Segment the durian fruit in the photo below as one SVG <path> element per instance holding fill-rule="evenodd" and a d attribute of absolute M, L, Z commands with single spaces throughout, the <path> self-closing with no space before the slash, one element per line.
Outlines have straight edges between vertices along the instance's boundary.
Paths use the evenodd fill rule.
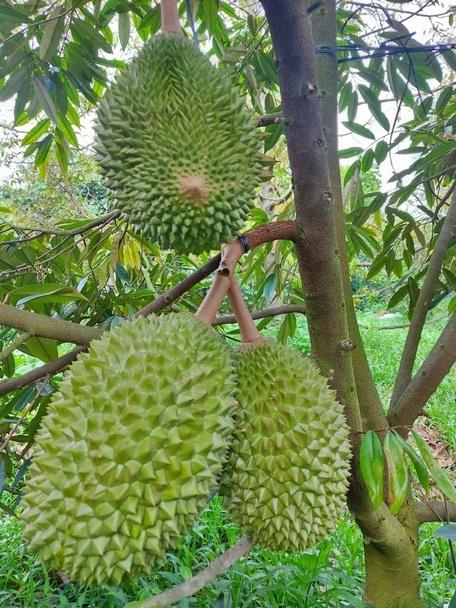
<path fill-rule="evenodd" d="M 23 500 L 23 532 L 32 550 L 53 567 L 68 573 L 71 579 L 90 584 L 119 583 L 125 575 L 133 575 L 160 563 L 165 551 L 176 546 L 178 539 L 188 531 L 215 486 L 224 462 L 232 430 L 232 367 L 230 357 L 218 335 L 189 314 L 174 314 L 138 320 L 113 329 L 91 344 L 89 352 L 81 355 L 65 375 L 44 419 L 39 432 Z"/>
<path fill-rule="evenodd" d="M 344 511 L 349 469 L 350 448 L 348 438 L 349 430 L 345 422 L 342 407 L 335 399 L 335 395 L 312 362 L 298 352 L 271 340 L 257 344 L 245 345 L 235 354 L 235 369 L 238 380 L 237 398 L 239 406 L 235 419 L 234 439 L 229 460 L 222 479 L 222 494 L 235 522 L 260 546 L 276 551 L 300 551 L 312 546 L 328 534 Z"/>
<path fill-rule="evenodd" d="M 137 231 L 166 248 L 185 253 L 198 253 L 218 248 L 242 227 L 249 213 L 262 170 L 257 132 L 238 92 L 225 73 L 215 68 L 191 41 L 180 36 L 162 34 L 154 37 L 118 77 L 106 94 L 99 107 L 96 130 L 98 159 L 105 182 L 117 202 L 116 206 Z"/>

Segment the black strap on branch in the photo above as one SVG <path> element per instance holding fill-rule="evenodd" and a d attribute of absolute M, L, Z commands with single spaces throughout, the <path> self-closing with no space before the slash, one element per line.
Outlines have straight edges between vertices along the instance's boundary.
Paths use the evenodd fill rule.
<path fill-rule="evenodd" d="M 243 253 L 247 253 L 250 249 L 249 242 L 248 244 L 248 239 L 246 234 L 239 234 L 236 238 L 240 243 L 243 250 Z"/>

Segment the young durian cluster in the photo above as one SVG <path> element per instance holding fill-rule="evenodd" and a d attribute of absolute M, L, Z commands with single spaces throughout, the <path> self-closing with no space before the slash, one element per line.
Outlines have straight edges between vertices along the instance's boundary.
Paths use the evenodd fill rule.
<path fill-rule="evenodd" d="M 218 248 L 233 237 L 246 221 L 263 171 L 259 149 L 260 143 L 255 127 L 236 88 L 222 70 L 216 69 L 191 41 L 180 36 L 163 34 L 154 37 L 120 75 L 107 92 L 99 107 L 96 148 L 100 167 L 106 184 L 123 215 L 137 231 L 165 248 L 171 248 L 180 253 L 199 253 Z"/>
<path fill-rule="evenodd" d="M 190 315 L 173 313 L 123 324 L 91 343 L 89 352 L 81 355 L 66 373 L 44 419 L 38 435 L 24 497 L 21 519 L 30 548 L 56 569 L 66 571 L 71 579 L 90 584 L 117 583 L 161 563 L 166 551 L 175 548 L 180 538 L 189 530 L 221 477 L 221 490 L 233 518 L 256 543 L 271 550 L 298 551 L 313 545 L 329 532 L 343 512 L 350 450 L 342 410 L 325 380 L 309 360 L 293 350 L 272 341 L 243 347 L 232 357 L 217 334 Z"/>

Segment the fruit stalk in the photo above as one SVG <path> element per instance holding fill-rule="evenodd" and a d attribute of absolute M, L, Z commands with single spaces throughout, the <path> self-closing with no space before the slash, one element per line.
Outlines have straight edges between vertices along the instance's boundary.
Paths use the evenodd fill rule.
<path fill-rule="evenodd" d="M 180 34 L 181 30 L 179 20 L 177 2 L 176 0 L 161 0 L 161 28 L 163 33 Z"/>
<path fill-rule="evenodd" d="M 228 293 L 229 300 L 235 316 L 239 325 L 243 343 L 257 343 L 265 340 L 259 332 L 254 324 L 252 316 L 243 298 L 241 289 L 236 279 L 232 278 Z"/>

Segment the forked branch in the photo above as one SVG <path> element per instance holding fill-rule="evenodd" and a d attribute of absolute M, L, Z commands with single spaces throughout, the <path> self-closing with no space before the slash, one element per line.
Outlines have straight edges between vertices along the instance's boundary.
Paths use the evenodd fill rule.
<path fill-rule="evenodd" d="M 428 267 L 411 320 L 404 347 L 391 401 L 392 407 L 400 399 L 411 379 L 417 352 L 426 318 L 430 308 L 435 287 L 439 277 L 444 259 L 456 228 L 456 182 L 443 198 L 448 199 L 451 195 L 451 201 L 429 262 Z"/>
<path fill-rule="evenodd" d="M 453 313 L 433 348 L 400 398 L 390 408 L 388 418 L 390 425 L 396 427 L 400 426 L 411 427 L 416 419 L 422 412 L 428 400 L 448 373 L 456 360 L 456 313 Z"/>

